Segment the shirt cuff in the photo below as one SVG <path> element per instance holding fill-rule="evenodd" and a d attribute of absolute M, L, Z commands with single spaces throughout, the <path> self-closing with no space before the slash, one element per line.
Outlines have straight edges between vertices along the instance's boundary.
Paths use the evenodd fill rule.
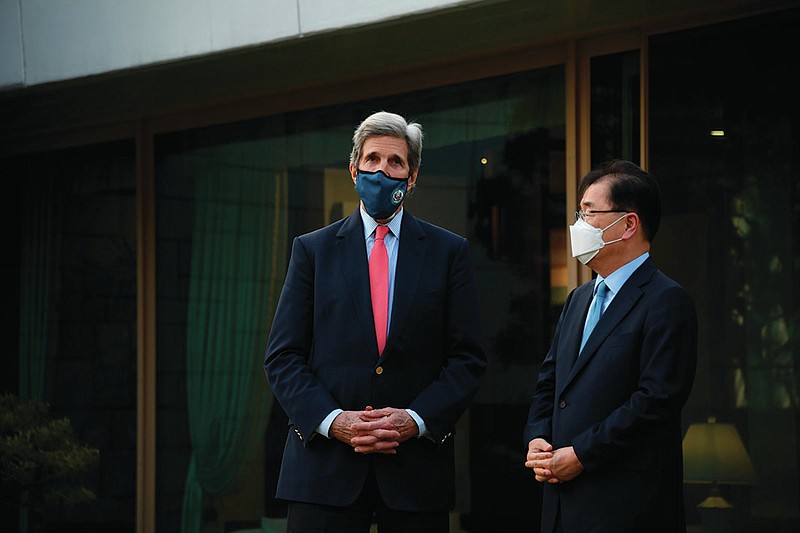
<path fill-rule="evenodd" d="M 418 426 L 419 432 L 418 438 L 424 436 L 428 437 L 427 429 L 424 422 L 420 416 L 414 411 L 410 409 L 404 409 L 414 420 Z"/>
<path fill-rule="evenodd" d="M 344 410 L 340 409 L 335 409 L 324 419 L 316 429 L 316 432 L 327 438 L 330 438 L 329 433 L 333 420 Z"/>

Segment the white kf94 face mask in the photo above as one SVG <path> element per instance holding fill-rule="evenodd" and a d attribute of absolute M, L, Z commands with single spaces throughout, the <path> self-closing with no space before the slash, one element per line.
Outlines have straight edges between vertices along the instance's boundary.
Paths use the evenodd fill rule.
<path fill-rule="evenodd" d="M 606 245 L 621 241 L 621 238 L 607 242 L 603 242 L 602 233 L 626 217 L 626 213 L 603 229 L 597 228 L 589 224 L 580 217 L 573 225 L 569 226 L 571 240 L 572 256 L 577 258 L 581 263 L 585 265 L 595 257 L 600 250 Z"/>

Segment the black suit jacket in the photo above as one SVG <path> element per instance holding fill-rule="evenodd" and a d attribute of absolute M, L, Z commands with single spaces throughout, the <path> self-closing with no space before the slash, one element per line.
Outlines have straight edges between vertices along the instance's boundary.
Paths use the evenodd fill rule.
<path fill-rule="evenodd" d="M 368 266 L 362 218 L 358 210 L 345 219 L 295 239 L 286 278 L 271 329 L 264 368 L 272 390 L 291 421 L 276 496 L 287 500 L 341 506 L 352 504 L 361 492 L 369 468 L 373 467 L 383 500 L 393 509 L 415 511 L 450 509 L 454 502 L 454 476 L 453 435 L 455 424 L 478 390 L 487 363 L 481 345 L 477 295 L 466 239 L 417 219 L 405 211 L 401 227 L 389 337 L 382 357 L 378 357 L 370 297 Z M 396 455 L 356 454 L 348 444 L 316 434 L 315 429 L 333 409 L 362 410 L 367 406 L 413 409 L 424 421 L 432 438 L 413 438 L 401 444 Z"/>
<path fill-rule="evenodd" d="M 694 380 L 697 352 L 697 325 L 694 305 L 687 291 L 656 268 L 649 258 L 632 274 L 603 314 L 589 338 L 582 354 L 578 356 L 583 327 L 592 297 L 594 281 L 577 288 L 568 297 L 559 320 L 551 348 L 541 366 L 525 432 L 525 443 L 536 437 L 543 437 L 556 448 L 571 446 L 586 469 L 573 480 L 558 485 L 544 484 L 542 532 L 552 532 L 558 508 L 565 531 L 596 532 L 685 531 L 682 484 L 682 434 L 680 416 Z"/>

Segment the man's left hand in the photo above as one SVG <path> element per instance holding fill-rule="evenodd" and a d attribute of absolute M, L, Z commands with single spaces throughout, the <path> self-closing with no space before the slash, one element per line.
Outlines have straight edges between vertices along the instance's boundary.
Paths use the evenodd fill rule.
<path fill-rule="evenodd" d="M 365 411 L 361 411 L 361 421 L 352 425 L 352 429 L 358 434 L 350 440 L 356 451 L 360 453 L 394 453 L 399 444 L 419 434 L 419 429 L 415 421 L 404 409 L 388 408 L 374 409 L 368 406 Z"/>
<path fill-rule="evenodd" d="M 565 482 L 573 479 L 583 472 L 584 468 L 582 464 L 575 453 L 574 448 L 571 446 L 553 450 L 551 458 L 544 460 L 540 462 L 543 466 L 550 470 L 553 478 L 556 478 L 560 482 Z"/>

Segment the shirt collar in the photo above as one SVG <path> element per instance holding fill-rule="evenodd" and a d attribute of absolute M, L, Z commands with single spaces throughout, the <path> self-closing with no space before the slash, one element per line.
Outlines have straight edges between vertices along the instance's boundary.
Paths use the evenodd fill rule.
<path fill-rule="evenodd" d="M 372 218 L 360 205 L 359 210 L 364 226 L 364 236 L 366 238 L 373 234 L 379 223 Z M 404 208 L 402 207 L 393 218 L 386 224 L 389 228 L 390 232 L 399 240 Z"/>
<path fill-rule="evenodd" d="M 602 276 L 598 275 L 595 281 L 595 287 L 602 281 L 604 281 L 610 291 L 614 294 L 618 293 L 624 284 L 638 267 L 642 265 L 649 256 L 649 252 L 646 252 L 614 271 L 608 277 L 604 278 Z"/>

